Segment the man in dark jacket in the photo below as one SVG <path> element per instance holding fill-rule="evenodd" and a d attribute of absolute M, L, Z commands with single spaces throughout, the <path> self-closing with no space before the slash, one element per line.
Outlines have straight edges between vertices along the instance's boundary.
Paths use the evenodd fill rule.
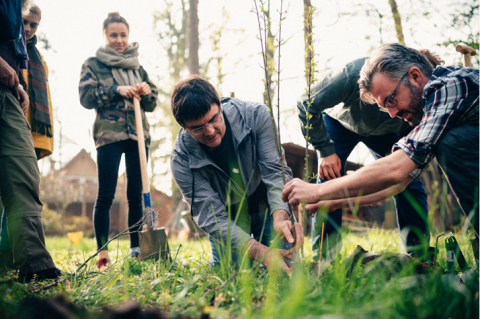
<path fill-rule="evenodd" d="M 398 118 L 390 118 L 388 114 L 380 111 L 377 105 L 365 103 L 360 100 L 359 89 L 357 81 L 366 58 L 361 58 L 349 63 L 342 68 L 334 69 L 320 75 L 318 81 L 312 88 L 313 93 L 311 97 L 312 103 L 308 111 L 312 116 L 310 120 L 311 128 L 309 132 L 310 141 L 316 150 L 318 158 L 318 183 L 322 183 L 345 175 L 345 166 L 347 159 L 356 145 L 363 142 L 376 160 L 389 154 L 394 143 L 412 130 L 408 124 Z M 428 209 L 426 196 L 421 180 L 416 180 L 409 184 L 406 190 L 395 197 L 397 218 L 403 241 L 409 253 L 418 254 L 420 242 L 426 241 L 427 245 L 430 237 L 427 222 Z M 342 208 L 329 212 L 318 212 L 313 219 L 312 232 L 312 247 L 317 259 L 318 255 L 322 224 L 325 223 L 323 254 L 322 259 L 333 259 L 341 248 Z M 299 117 L 303 133 L 306 137 L 307 95 L 303 95 L 298 102 Z"/>

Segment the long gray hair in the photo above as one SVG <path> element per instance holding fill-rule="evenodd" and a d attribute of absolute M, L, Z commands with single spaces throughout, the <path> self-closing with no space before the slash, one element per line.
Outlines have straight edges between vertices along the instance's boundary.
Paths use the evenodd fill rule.
<path fill-rule="evenodd" d="M 372 104 L 376 103 L 369 91 L 371 87 L 374 74 L 378 73 L 382 73 L 393 79 L 399 79 L 412 67 L 418 67 L 425 76 L 430 77 L 434 68 L 443 62 L 437 55 L 425 49 L 421 52 L 397 43 L 390 43 L 379 46 L 366 61 L 360 72 L 360 77 L 358 81 L 360 89 L 360 97 L 364 102 Z M 403 84 L 409 87 L 410 83 L 408 77 L 403 79 Z M 435 59 L 430 57 L 435 56 Z"/>

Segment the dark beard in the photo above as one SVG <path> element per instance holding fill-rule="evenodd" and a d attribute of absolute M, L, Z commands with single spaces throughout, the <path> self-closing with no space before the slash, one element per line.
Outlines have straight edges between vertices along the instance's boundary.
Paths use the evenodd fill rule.
<path fill-rule="evenodd" d="M 419 125 L 423 117 L 422 98 L 423 93 L 423 89 L 415 86 L 412 86 L 410 92 L 411 101 L 409 105 L 409 109 L 410 109 L 413 115 L 412 121 L 408 123 L 412 126 L 416 126 Z"/>
<path fill-rule="evenodd" d="M 411 85 L 410 88 L 410 102 L 407 109 L 397 114 L 397 117 L 403 118 L 406 113 L 412 113 L 412 117 L 408 120 L 403 119 L 408 122 L 410 126 L 414 127 L 420 124 L 423 117 L 422 98 L 423 91 L 421 88 Z"/>

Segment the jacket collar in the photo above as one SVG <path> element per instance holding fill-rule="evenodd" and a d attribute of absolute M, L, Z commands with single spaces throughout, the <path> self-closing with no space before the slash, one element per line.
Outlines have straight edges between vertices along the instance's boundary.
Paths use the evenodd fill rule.
<path fill-rule="evenodd" d="M 222 104 L 225 120 L 229 122 L 231 130 L 235 151 L 238 155 L 238 149 L 241 143 L 250 135 L 252 128 L 246 123 L 246 116 L 247 118 L 245 103 L 237 99 L 229 98 L 222 98 L 221 102 Z M 187 132 L 182 128 L 182 138 L 184 146 L 188 153 L 189 166 L 194 169 L 209 165 L 216 165 L 206 153 L 199 143 Z"/>

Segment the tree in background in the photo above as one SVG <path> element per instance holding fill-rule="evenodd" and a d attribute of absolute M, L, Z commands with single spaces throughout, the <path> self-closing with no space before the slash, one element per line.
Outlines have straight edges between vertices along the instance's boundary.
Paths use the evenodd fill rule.
<path fill-rule="evenodd" d="M 392 12 L 392 16 L 394 20 L 395 28 L 397 36 L 398 42 L 399 43 L 405 45 L 403 30 L 402 26 L 400 13 L 399 13 L 396 0 L 389 0 L 389 4 Z"/>
<path fill-rule="evenodd" d="M 218 86 L 222 85 L 225 74 L 222 68 L 222 63 L 224 55 L 220 50 L 220 42 L 229 17 L 224 9 L 222 16 L 222 23 L 215 26 L 208 26 L 209 36 L 206 40 L 210 41 L 212 46 L 208 54 L 201 57 L 206 61 L 201 63 L 199 56 L 200 44 L 199 33 L 198 0 L 184 0 L 178 1 L 164 0 L 164 9 L 153 14 L 153 26 L 159 41 L 166 54 L 168 62 L 167 72 L 157 69 L 153 74 L 159 74 L 155 80 L 159 89 L 159 99 L 158 106 L 153 115 L 151 127 L 153 139 L 150 148 L 151 185 L 159 178 L 169 174 L 168 163 L 171 152 L 180 128 L 175 120 L 171 111 L 170 98 L 173 85 L 189 74 L 199 74 L 203 77 L 210 80 L 210 66 L 215 63 L 215 78 Z M 172 177 L 171 182 L 172 195 L 176 206 L 182 197 Z M 208 45 L 208 42 L 202 45 Z"/>
<path fill-rule="evenodd" d="M 187 24 L 187 28 L 188 58 L 188 69 L 190 74 L 200 74 L 199 58 L 198 54 L 200 45 L 199 37 L 199 33 L 198 26 L 199 28 L 198 9 L 198 0 L 189 0 L 189 6 Z"/>
<path fill-rule="evenodd" d="M 175 3 L 172 1 L 164 0 L 164 11 L 155 12 L 153 16 L 153 23 L 154 29 L 158 36 L 158 40 L 167 56 L 168 62 L 168 69 L 155 72 L 155 74 L 160 74 L 156 80 L 157 86 L 159 89 L 159 99 L 157 107 L 154 113 L 154 118 L 151 125 L 153 139 L 149 151 L 150 163 L 152 172 L 151 177 L 151 183 L 152 185 L 158 176 L 168 174 L 169 168 L 159 172 L 156 167 L 169 167 L 168 160 L 176 138 L 180 130 L 180 127 L 175 120 L 171 111 L 170 102 L 170 98 L 173 87 L 182 77 L 186 75 L 187 63 L 189 58 L 188 51 L 187 18 L 189 9 L 185 0 L 181 0 Z M 172 178 L 171 182 L 172 194 L 176 204 L 181 200 L 181 195 L 176 184 Z"/>

